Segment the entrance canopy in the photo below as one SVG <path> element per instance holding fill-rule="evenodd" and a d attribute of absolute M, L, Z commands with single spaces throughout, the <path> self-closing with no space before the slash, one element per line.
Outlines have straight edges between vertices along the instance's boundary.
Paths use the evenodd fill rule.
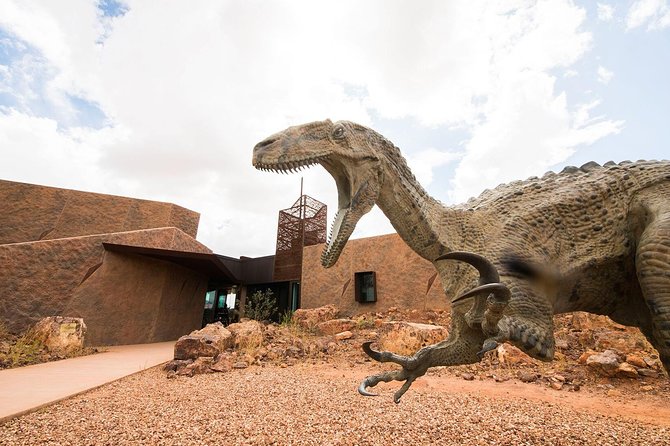
<path fill-rule="evenodd" d="M 217 255 L 208 253 L 201 253 L 127 245 L 108 243 L 102 243 L 106 251 L 115 252 L 126 254 L 134 254 L 174 263 L 202 274 L 213 280 L 232 285 L 240 282 L 220 259 Z"/>

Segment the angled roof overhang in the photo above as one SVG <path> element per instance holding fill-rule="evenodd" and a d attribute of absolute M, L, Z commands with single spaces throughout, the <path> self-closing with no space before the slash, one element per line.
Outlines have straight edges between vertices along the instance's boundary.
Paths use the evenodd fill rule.
<path fill-rule="evenodd" d="M 155 248 L 109 243 L 103 243 L 103 247 L 108 251 L 129 254 L 134 254 L 174 263 L 207 276 L 211 280 L 215 280 L 231 285 L 239 283 L 238 279 L 215 254 L 209 253 L 202 253 Z"/>

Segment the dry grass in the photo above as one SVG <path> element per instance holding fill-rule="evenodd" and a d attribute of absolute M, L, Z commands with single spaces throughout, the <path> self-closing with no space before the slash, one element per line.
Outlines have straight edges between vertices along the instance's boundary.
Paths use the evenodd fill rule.
<path fill-rule="evenodd" d="M 44 343 L 42 338 L 38 336 L 33 327 L 27 330 L 19 336 L 14 336 L 7 330 L 5 325 L 0 323 L 0 369 L 7 368 L 12 368 L 69 358 L 87 355 L 99 352 L 100 350 L 96 348 L 90 347 L 71 349 L 65 352 L 50 352 Z"/>
<path fill-rule="evenodd" d="M 48 361 L 49 356 L 48 351 L 43 343 L 35 334 L 33 330 L 30 329 L 12 341 L 10 336 L 8 336 L 9 342 L 9 348 L 0 352 L 0 368 L 11 368 Z"/>
<path fill-rule="evenodd" d="M 11 334 L 7 328 L 4 322 L 0 321 L 0 342 L 7 341 L 11 340 Z"/>

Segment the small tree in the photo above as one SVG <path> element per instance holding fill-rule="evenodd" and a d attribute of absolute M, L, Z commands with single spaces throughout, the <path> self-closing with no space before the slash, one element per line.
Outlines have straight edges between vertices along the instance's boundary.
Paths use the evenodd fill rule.
<path fill-rule="evenodd" d="M 272 290 L 268 289 L 265 291 L 257 291 L 251 296 L 247 298 L 245 306 L 245 315 L 246 317 L 260 321 L 271 320 L 278 310 L 275 298 L 274 298 Z"/>

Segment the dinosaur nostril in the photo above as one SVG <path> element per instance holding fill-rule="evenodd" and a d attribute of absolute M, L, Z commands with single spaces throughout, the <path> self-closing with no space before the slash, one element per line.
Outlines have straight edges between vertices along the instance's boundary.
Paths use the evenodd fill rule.
<path fill-rule="evenodd" d="M 270 137 L 258 143 L 255 147 L 256 150 L 261 149 L 270 145 L 276 141 L 277 141 L 278 138 L 274 137 Z"/>

